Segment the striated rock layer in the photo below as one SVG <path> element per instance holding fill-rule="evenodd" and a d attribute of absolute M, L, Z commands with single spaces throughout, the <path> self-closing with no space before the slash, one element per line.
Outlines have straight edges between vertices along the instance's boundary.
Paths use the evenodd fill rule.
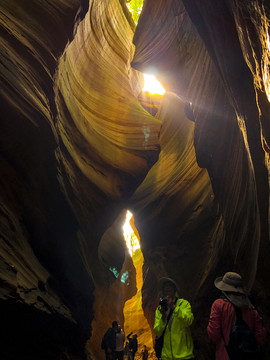
<path fill-rule="evenodd" d="M 266 97 L 267 93 L 269 70 L 265 76 L 269 55 L 266 24 L 269 24 L 266 4 L 255 2 L 246 3 L 240 1 L 215 3 L 211 1 L 191 1 L 175 2 L 174 1 L 146 1 L 134 38 L 136 50 L 132 65 L 142 71 L 155 71 L 166 89 L 174 91 L 185 101 L 191 103 L 195 123 L 194 136 L 194 143 L 198 165 L 207 169 L 218 208 L 216 220 L 211 225 L 212 233 L 209 238 L 208 256 L 201 256 L 207 262 L 199 272 L 194 271 L 192 275 L 192 290 L 190 295 L 198 316 L 197 323 L 201 325 L 206 310 L 202 305 L 202 301 L 208 304 L 212 301 L 211 290 L 215 276 L 229 270 L 239 271 L 243 276 L 249 290 L 255 282 L 256 294 L 260 293 L 260 303 L 268 320 L 267 300 L 269 292 L 269 282 L 265 276 L 268 271 L 267 259 L 269 251 L 268 216 L 268 154 L 265 147 L 267 130 L 262 120 L 269 116 L 269 101 Z M 185 271 L 173 273 L 165 255 L 165 272 L 178 277 L 185 295 L 188 284 Z M 196 228 L 194 238 L 199 237 L 201 246 L 208 238 Z M 196 287 L 196 274 L 202 277 L 200 287 Z M 205 332 L 202 328 L 197 334 L 205 337 Z M 184 237 L 178 236 L 179 248 Z M 182 215 L 176 223 L 181 223 Z M 144 214 L 144 222 L 148 220 Z M 190 252 L 192 248 L 189 242 Z"/>
<path fill-rule="evenodd" d="M 269 289 L 269 112 L 270 91 L 269 82 L 269 5 L 267 1 L 161 0 L 146 0 L 136 30 L 124 0 L 30 0 L 24 1 L 2 0 L 0 4 L 1 34 L 0 66 L 1 102 L 0 161 L 1 165 L 0 270 L 0 311 L 2 322 L 0 359 L 99 359 L 103 356 L 100 344 L 103 333 L 115 319 L 124 325 L 124 307 L 126 302 L 130 309 L 141 298 L 136 298 L 136 270 L 126 251 L 122 233 L 122 226 L 126 209 L 133 212 L 144 258 L 141 295 L 144 314 L 140 311 L 134 323 L 134 331 L 142 324 L 153 325 L 154 310 L 158 302 L 157 281 L 160 276 L 170 276 L 176 280 L 184 297 L 191 302 L 195 315 L 193 331 L 197 359 L 210 359 L 215 351 L 207 338 L 205 329 L 212 302 L 217 295 L 213 286 L 214 278 L 230 270 L 242 273 L 247 288 L 255 295 L 266 326 L 270 330 Z M 141 72 L 153 72 L 168 92 L 162 97 L 142 93 L 143 78 Z M 130 281 L 123 283 L 120 277 L 128 271 Z"/>

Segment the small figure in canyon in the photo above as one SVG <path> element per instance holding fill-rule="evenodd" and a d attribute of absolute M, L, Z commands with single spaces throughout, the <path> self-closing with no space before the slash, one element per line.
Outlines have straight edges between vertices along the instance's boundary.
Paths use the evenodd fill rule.
<path fill-rule="evenodd" d="M 117 321 L 113 321 L 112 323 L 112 327 L 107 330 L 103 337 L 101 345 L 101 348 L 104 349 L 106 357 L 106 360 L 114 360 L 115 355 L 116 343 L 116 335 L 118 328 L 118 323 Z"/>
<path fill-rule="evenodd" d="M 132 331 L 127 337 L 129 341 L 129 360 L 134 360 L 136 352 L 137 352 L 138 347 L 137 334 L 133 334 Z M 131 336 L 132 334 L 132 338 Z"/>
<path fill-rule="evenodd" d="M 154 332 L 156 336 L 155 350 L 157 358 L 162 358 L 162 360 L 187 359 L 193 358 L 193 342 L 191 334 L 190 325 L 192 324 L 194 317 L 192 312 L 190 303 L 186 300 L 181 298 L 178 298 L 179 294 L 176 283 L 171 278 L 161 278 L 159 281 L 159 289 L 162 295 L 159 306 L 157 308 L 155 313 Z"/>
<path fill-rule="evenodd" d="M 143 348 L 141 352 L 142 358 L 142 360 L 147 360 L 148 358 L 148 353 L 147 346 L 145 345 L 143 345 Z"/>
<path fill-rule="evenodd" d="M 115 356 L 114 360 L 123 360 L 124 356 L 124 350 L 125 334 L 123 330 L 119 324 L 118 327 L 116 334 L 116 341 Z"/>
<path fill-rule="evenodd" d="M 128 360 L 129 352 L 129 343 L 130 342 L 126 341 L 124 349 L 124 359 L 127 360 Z"/>
<path fill-rule="evenodd" d="M 247 294 L 243 288 L 242 278 L 239 274 L 232 272 L 227 272 L 223 277 L 219 277 L 215 280 L 214 284 L 217 289 L 221 290 L 221 298 L 215 300 L 212 305 L 209 323 L 207 329 L 209 338 L 216 343 L 216 360 L 224 360 L 259 359 L 260 350 L 259 345 L 263 345 L 267 339 L 267 334 L 257 311 L 252 304 Z M 240 344 L 241 350 L 237 349 Z M 247 350 L 248 355 L 244 354 Z M 237 337 L 238 341 L 234 341 Z M 239 340 L 241 338 L 244 340 Z"/>
<path fill-rule="evenodd" d="M 129 343 L 130 342 L 126 341 L 124 349 L 124 359 L 127 360 L 128 360 L 129 356 Z"/>

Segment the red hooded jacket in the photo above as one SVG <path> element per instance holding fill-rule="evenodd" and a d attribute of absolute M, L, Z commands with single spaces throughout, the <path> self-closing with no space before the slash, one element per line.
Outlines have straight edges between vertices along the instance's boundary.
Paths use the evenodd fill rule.
<path fill-rule="evenodd" d="M 228 344 L 232 325 L 236 321 L 236 316 L 234 306 L 228 301 L 221 299 L 217 299 L 212 305 L 209 323 L 207 328 L 208 336 L 212 340 L 216 343 L 216 360 L 230 360 L 227 353 L 224 343 Z M 267 341 L 267 336 L 266 329 L 263 327 L 262 322 L 257 311 L 255 309 L 245 308 L 241 308 L 243 320 L 245 321 L 253 332 L 257 341 L 259 345 L 263 345 Z M 222 335 L 223 333 L 224 339 L 223 339 Z"/>

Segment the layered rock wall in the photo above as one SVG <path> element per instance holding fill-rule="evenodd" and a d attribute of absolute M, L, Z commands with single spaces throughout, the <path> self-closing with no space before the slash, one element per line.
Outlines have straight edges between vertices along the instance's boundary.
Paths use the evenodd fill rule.
<path fill-rule="evenodd" d="M 209 359 L 213 354 L 213 347 L 207 339 L 205 330 L 212 300 L 218 295 L 213 288 L 213 280 L 225 271 L 234 270 L 242 274 L 247 288 L 253 290 L 269 331 L 269 236 L 268 232 L 269 184 L 269 5 L 265 1 L 161 0 L 145 0 L 143 11 L 134 35 L 135 26 L 122 0 L 94 0 L 20 1 L 2 0 L 0 5 L 1 27 L 1 143 L 0 152 L 1 172 L 0 309 L 3 322 L 3 345 L 0 350 L 3 359 L 26 359 L 100 358 L 102 354 L 98 341 L 115 316 L 123 323 L 123 306 L 136 292 L 134 267 L 126 254 L 120 229 L 124 210 L 132 210 L 140 237 L 144 257 L 142 298 L 145 316 L 151 327 L 158 298 L 156 282 L 159 277 L 168 275 L 176 280 L 184 297 L 191 301 L 196 320 L 193 330 L 197 359 Z M 149 113 L 142 93 L 142 75 L 139 71 L 154 72 L 168 93 L 152 103 L 153 112 Z M 120 284 L 109 269 L 113 264 L 121 272 L 130 270 L 130 286 Z"/>

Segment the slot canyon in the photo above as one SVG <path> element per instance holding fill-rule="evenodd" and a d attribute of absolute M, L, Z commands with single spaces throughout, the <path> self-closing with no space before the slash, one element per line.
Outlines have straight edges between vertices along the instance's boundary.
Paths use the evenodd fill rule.
<path fill-rule="evenodd" d="M 241 274 L 246 288 L 254 298 L 267 330 L 270 334 L 270 253 L 269 230 L 270 120 L 270 0 L 144 0 L 138 23 L 134 20 L 129 6 L 132 1 L 120 0 L 0 0 L 1 33 L 0 66 L 1 82 L 0 273 L 1 360 L 101 360 L 106 358 L 101 346 L 102 336 L 116 319 L 127 334 L 133 331 L 138 335 L 139 349 L 135 360 L 140 358 L 141 345 L 148 344 L 150 359 L 156 359 L 153 348 L 154 335 L 153 328 L 155 310 L 159 302 L 158 281 L 162 276 L 172 278 L 178 285 L 181 296 L 190 302 L 195 317 L 191 329 L 196 360 L 215 360 L 215 344 L 209 340 L 206 330 L 212 303 L 220 295 L 214 285 L 215 278 L 230 270 Z M 154 74 L 166 91 L 163 95 L 143 91 L 144 74 Z M 270 347 L 267 341 L 265 360 L 270 359 Z M 124 235 L 125 220 L 132 233 Z"/>

